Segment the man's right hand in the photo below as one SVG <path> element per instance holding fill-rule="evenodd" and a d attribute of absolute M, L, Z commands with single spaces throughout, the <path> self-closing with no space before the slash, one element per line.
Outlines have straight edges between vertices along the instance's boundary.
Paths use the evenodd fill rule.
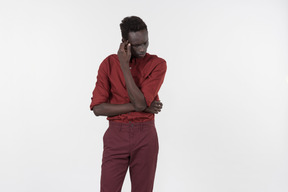
<path fill-rule="evenodd" d="M 126 41 L 121 43 L 117 54 L 118 56 L 118 58 L 120 62 L 121 69 L 125 68 L 129 70 L 129 64 L 131 56 L 131 45 L 128 41 L 128 40 Z"/>
<path fill-rule="evenodd" d="M 145 112 L 150 113 L 159 114 L 157 113 L 161 112 L 161 110 L 163 106 L 162 102 L 160 101 L 156 101 L 154 100 L 151 104 L 150 106 L 145 109 Z"/>

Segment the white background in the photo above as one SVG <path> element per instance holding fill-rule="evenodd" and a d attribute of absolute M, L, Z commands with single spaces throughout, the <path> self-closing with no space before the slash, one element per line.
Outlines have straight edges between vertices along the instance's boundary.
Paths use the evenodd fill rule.
<path fill-rule="evenodd" d="M 95 83 L 98 67 L 102 60 L 111 53 L 116 53 L 121 39 L 119 24 L 125 16 L 136 15 L 141 17 L 148 25 L 150 44 L 148 51 L 166 59 L 168 67 L 165 81 L 159 93 L 160 98 L 164 104 L 163 111 L 156 117 L 160 146 L 158 165 L 154 188 L 155 192 L 288 192 L 288 186 L 288 17 L 288 2 L 284 0 L 245 0 L 233 1 L 223 0 L 133 1 L 52 0 L 42 1 L 0 0 L 0 82 L 1 86 L 0 103 L 0 192 L 92 192 L 99 191 L 99 185 L 102 150 L 102 136 L 108 125 L 106 117 L 95 117 L 89 109 L 90 100 Z M 130 191 L 130 183 L 128 173 L 122 190 L 126 192 Z"/>

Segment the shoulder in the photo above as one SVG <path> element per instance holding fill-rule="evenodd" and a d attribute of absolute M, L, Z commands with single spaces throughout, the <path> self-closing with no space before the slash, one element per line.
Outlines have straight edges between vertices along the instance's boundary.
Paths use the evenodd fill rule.
<path fill-rule="evenodd" d="M 116 54 L 112 54 L 108 56 L 102 61 L 101 65 L 100 63 L 100 68 L 104 69 L 108 69 L 114 65 L 120 62 L 119 61 L 117 54 L 116 56 Z"/>
<path fill-rule="evenodd" d="M 111 54 L 105 58 L 102 63 L 112 63 L 119 62 L 118 57 L 116 54 Z"/>
<path fill-rule="evenodd" d="M 155 67 L 159 67 L 165 69 L 165 71 L 167 67 L 166 60 L 156 55 L 150 54 L 147 53 L 147 63 L 149 63 L 150 67 L 155 68 Z"/>
<path fill-rule="evenodd" d="M 147 53 L 147 60 L 151 62 L 162 63 L 166 63 L 166 61 L 162 58 L 156 55 Z"/>

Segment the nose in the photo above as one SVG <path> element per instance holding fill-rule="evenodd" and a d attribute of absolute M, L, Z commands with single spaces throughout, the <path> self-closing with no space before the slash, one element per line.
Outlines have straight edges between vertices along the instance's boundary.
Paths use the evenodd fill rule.
<path fill-rule="evenodd" d="M 141 45 L 139 48 L 139 52 L 143 53 L 143 52 L 147 51 L 145 49 L 145 45 Z"/>

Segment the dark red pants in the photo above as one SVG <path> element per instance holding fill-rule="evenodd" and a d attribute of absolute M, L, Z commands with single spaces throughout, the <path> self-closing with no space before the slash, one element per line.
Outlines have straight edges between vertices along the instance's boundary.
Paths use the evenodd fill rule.
<path fill-rule="evenodd" d="M 157 133 L 155 128 L 154 121 L 135 123 L 130 122 L 128 123 L 122 123 L 110 121 L 109 126 L 103 137 L 104 147 L 102 163 L 101 182 L 101 192 L 121 192 L 122 185 L 128 168 L 129 168 L 132 192 L 152 192 L 157 161 L 158 151 L 158 140 Z"/>

